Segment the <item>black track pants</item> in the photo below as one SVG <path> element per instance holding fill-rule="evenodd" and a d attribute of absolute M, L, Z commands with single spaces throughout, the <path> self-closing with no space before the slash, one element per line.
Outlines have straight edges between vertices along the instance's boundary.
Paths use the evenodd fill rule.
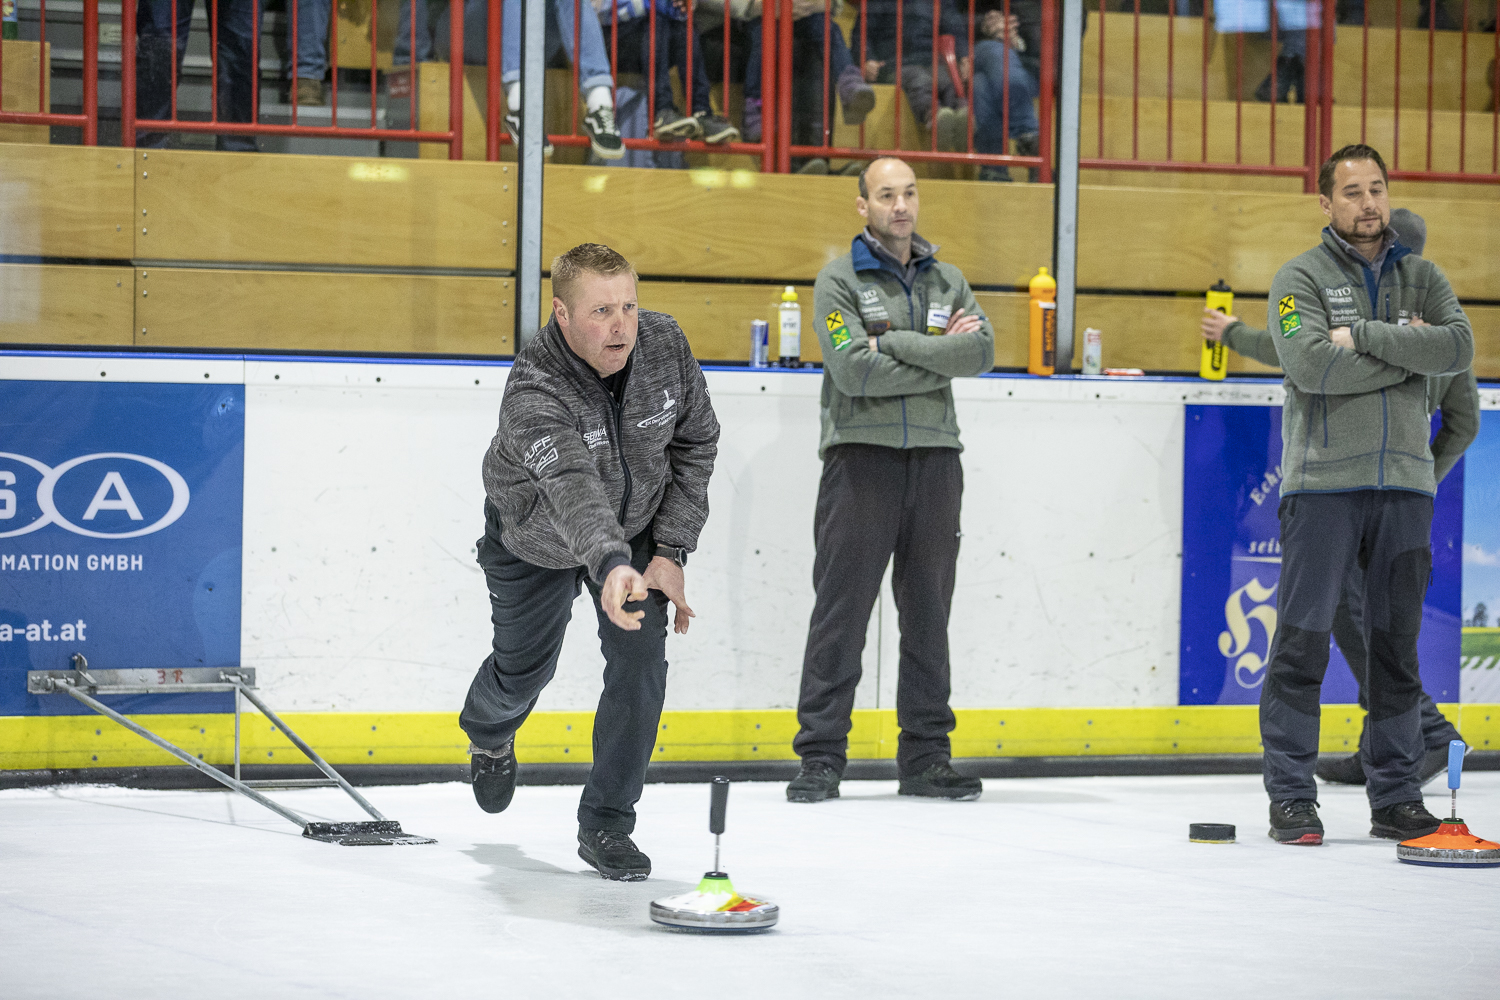
<path fill-rule="evenodd" d="M 593 766 L 582 796 L 577 818 L 582 827 L 632 833 L 646 770 L 652 754 L 664 698 L 666 671 L 667 598 L 659 591 L 650 591 L 647 600 L 625 604 L 626 611 L 645 611 L 639 631 L 624 631 L 608 620 L 599 604 L 600 589 L 581 567 L 557 571 L 536 566 L 514 557 L 501 543 L 498 513 L 486 502 L 486 534 L 478 542 L 478 560 L 485 573 L 492 606 L 493 647 L 471 684 L 459 723 L 476 746 L 496 750 L 520 728 L 554 673 L 575 598 L 586 583 L 593 597 L 605 661 L 604 688 L 593 725 Z M 643 573 L 655 549 L 647 531 L 631 540 L 633 566 Z"/>
<path fill-rule="evenodd" d="M 822 759 L 841 769 L 846 761 L 851 718 L 869 620 L 887 563 L 894 557 L 893 588 L 901 637 L 896 710 L 900 731 L 896 761 L 901 775 L 912 775 L 951 755 L 949 735 L 956 722 L 948 704 L 950 689 L 948 622 L 955 577 L 963 477 L 958 450 L 946 448 L 901 449 L 848 443 L 826 450 L 815 515 L 815 601 L 805 653 L 798 709 L 800 727 L 793 748 L 802 759 Z"/>
<path fill-rule="evenodd" d="M 1424 595 L 1430 580 L 1432 499 L 1416 492 L 1363 490 L 1329 494 L 1299 493 L 1283 499 L 1280 506 L 1282 562 L 1277 604 L 1278 622 L 1259 710 L 1264 756 L 1264 784 L 1272 801 L 1318 798 L 1313 773 L 1318 751 L 1320 693 L 1329 655 L 1329 641 L 1342 586 L 1352 563 L 1364 570 L 1362 634 L 1366 649 L 1364 690 L 1370 707 L 1362 756 L 1372 809 L 1422 798 L 1416 775 L 1423 749 L 1419 704 L 1421 689 L 1416 652 Z"/>

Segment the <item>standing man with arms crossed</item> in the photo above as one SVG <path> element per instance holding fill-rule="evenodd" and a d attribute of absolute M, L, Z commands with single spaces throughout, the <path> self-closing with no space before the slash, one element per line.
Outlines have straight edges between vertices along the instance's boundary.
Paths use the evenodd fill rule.
<path fill-rule="evenodd" d="M 802 760 L 800 773 L 786 788 L 789 801 L 811 803 L 838 796 L 867 626 L 887 563 L 894 557 L 893 587 L 901 631 L 897 716 L 901 730 L 897 754 L 901 794 L 953 799 L 977 799 L 982 782 L 953 771 L 949 735 L 956 723 L 950 707 L 948 624 L 959 544 L 962 466 L 950 379 L 984 373 L 993 367 L 993 332 L 959 269 L 935 260 L 937 248 L 915 233 L 919 203 L 914 172 L 897 157 L 875 159 L 860 176 L 856 208 L 868 223 L 847 254 L 822 268 L 815 283 L 814 316 L 824 360 L 820 454 L 824 463 L 815 515 L 815 600 L 804 659 L 794 748 Z"/>
<path fill-rule="evenodd" d="M 492 604 L 493 648 L 471 685 L 459 722 L 469 737 L 474 794 L 482 810 L 498 814 L 510 804 L 516 781 L 514 737 L 553 675 L 574 601 L 586 584 L 594 600 L 605 662 L 604 688 L 593 725 L 593 765 L 579 808 L 578 854 L 606 878 L 633 881 L 650 875 L 650 861 L 630 838 L 665 694 L 667 601 L 675 605 L 675 631 L 685 634 L 694 615 L 684 598 L 684 566 L 708 514 L 707 492 L 720 433 L 702 373 L 675 319 L 637 308 L 635 270 L 619 253 L 598 244 L 583 244 L 558 257 L 552 264 L 554 317 L 516 357 L 503 397 L 498 430 L 484 460 L 486 531 L 477 546 Z"/>
<path fill-rule="evenodd" d="M 1340 589 L 1353 564 L 1364 570 L 1363 619 L 1369 711 L 1362 754 L 1374 836 L 1401 840 L 1434 832 L 1440 824 L 1423 806 L 1418 771 L 1422 755 L 1417 639 L 1431 563 L 1430 533 L 1436 484 L 1429 439 L 1428 376 L 1460 375 L 1473 363 L 1473 332 L 1447 280 L 1436 266 L 1400 245 L 1390 230 L 1386 169 L 1378 152 L 1363 144 L 1339 149 L 1319 171 L 1320 205 L 1329 222 L 1320 244 L 1281 267 L 1272 284 L 1267 316 L 1285 378 L 1281 520 L 1282 559 L 1277 628 L 1259 708 L 1272 838 L 1287 844 L 1322 844 L 1314 778 L 1319 736 L 1319 696 Z"/>
<path fill-rule="evenodd" d="M 1428 411 L 1442 411 L 1441 429 L 1431 443 L 1435 481 L 1440 484 L 1477 436 L 1480 421 L 1477 383 L 1472 367 L 1463 373 L 1429 378 Z M 1331 627 L 1334 638 L 1358 684 L 1360 706 L 1368 711 L 1365 670 L 1366 655 L 1362 621 L 1363 574 L 1356 561 L 1344 579 Z M 1223 342 L 1230 349 L 1268 365 L 1279 366 L 1274 335 L 1266 329 L 1254 328 L 1233 316 L 1205 308 L 1201 324 L 1204 338 Z M 1423 689 L 1419 697 L 1420 725 L 1425 751 L 1417 778 L 1422 786 L 1447 768 L 1450 741 L 1463 737 Z M 1367 782 L 1359 750 L 1338 759 L 1320 757 L 1315 774 L 1328 782 L 1362 785 Z M 1426 227 L 1421 217 L 1403 208 L 1391 210 L 1390 225 L 1400 243 L 1417 256 L 1423 255 Z M 1358 746 L 1364 745 L 1364 728 Z"/>

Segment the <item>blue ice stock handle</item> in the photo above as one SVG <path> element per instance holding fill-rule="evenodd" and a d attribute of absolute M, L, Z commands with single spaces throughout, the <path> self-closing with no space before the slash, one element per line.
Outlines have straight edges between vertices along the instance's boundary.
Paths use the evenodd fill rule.
<path fill-rule="evenodd" d="M 1467 748 L 1463 740 L 1452 740 L 1449 745 L 1448 764 L 1448 787 L 1454 790 L 1458 789 L 1460 785 L 1463 759 Z"/>

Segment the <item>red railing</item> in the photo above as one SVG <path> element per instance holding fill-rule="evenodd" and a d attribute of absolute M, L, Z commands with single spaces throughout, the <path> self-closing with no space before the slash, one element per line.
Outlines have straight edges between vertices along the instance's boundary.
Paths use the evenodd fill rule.
<path fill-rule="evenodd" d="M 84 0 L 82 21 L 83 41 L 82 108 L 79 114 L 53 114 L 50 105 L 49 50 L 48 45 L 46 0 L 40 0 L 38 49 L 37 111 L 0 111 L 0 124 L 76 127 L 82 129 L 82 140 L 85 145 L 96 145 L 98 131 L 98 39 L 99 35 L 98 0 Z M 4 60 L 7 41 L 0 43 L 0 108 L 4 108 Z"/>
<path fill-rule="evenodd" d="M 1095 116 L 1093 135 L 1085 131 L 1080 167 L 1088 169 L 1301 177 L 1305 191 L 1315 191 L 1318 168 L 1336 146 L 1363 141 L 1381 150 L 1395 179 L 1493 184 L 1500 180 L 1500 111 L 1470 108 L 1469 69 L 1481 47 L 1500 60 L 1500 35 L 1481 36 L 1470 0 L 1462 0 L 1462 22 L 1453 30 L 1438 30 L 1442 3 L 1430 0 L 1427 27 L 1413 29 L 1401 23 L 1412 2 L 1396 0 L 1394 24 L 1371 26 L 1368 0 L 1359 23 L 1336 25 L 1333 0 L 1308 0 L 1312 14 L 1306 27 L 1282 25 L 1273 2 L 1266 1 L 1264 31 L 1230 30 L 1219 33 L 1213 0 L 1205 0 L 1203 17 L 1179 14 L 1172 0 L 1165 15 L 1142 15 L 1139 0 L 1126 0 L 1125 10 L 1110 11 L 1098 0 L 1084 53 L 1095 93 L 1086 92 L 1085 108 Z M 1247 43 L 1269 41 L 1269 70 L 1256 93 L 1248 94 Z M 1411 49 L 1404 40 L 1414 29 L 1425 36 L 1425 93 L 1409 86 Z M 1185 85 L 1176 65 L 1179 41 L 1199 50 L 1199 64 Z M 1180 141 L 1184 120 L 1175 113 L 1183 105 L 1197 104 L 1198 143 Z M 1414 167 L 1411 132 L 1402 135 L 1403 113 L 1425 114 Z M 1126 56 L 1123 44 L 1108 41 L 1129 24 L 1129 88 L 1111 63 Z M 1303 121 L 1300 156 L 1284 141 L 1286 121 L 1300 112 Z M 1438 95 L 1446 83 L 1450 98 L 1455 68 L 1458 82 L 1456 107 L 1441 108 Z M 1298 59 L 1278 59 L 1293 41 L 1302 43 L 1306 53 Z M 1291 84 L 1300 109 L 1274 99 Z M 1477 132 L 1485 140 L 1482 158 L 1470 148 Z M 1147 102 L 1160 102 L 1149 110 L 1163 122 L 1142 121 Z M 1165 62 L 1157 77 L 1143 79 L 1142 70 Z M 1156 59 L 1142 59 L 1142 48 L 1149 38 Z M 1358 81 L 1353 78 L 1352 46 L 1358 46 Z M 1161 27 L 1165 26 L 1165 60 L 1160 60 Z M 1224 75 L 1224 91 L 1213 93 L 1219 73 Z M 1382 97 L 1387 80 L 1391 88 L 1388 106 Z M 1180 94 L 1196 81 L 1199 93 Z M 1470 118 L 1482 118 L 1487 128 L 1476 128 Z M 1302 79 L 1283 77 L 1288 68 Z M 1403 69 L 1409 82 L 1403 94 Z"/>
<path fill-rule="evenodd" d="M 883 155 L 896 155 L 913 162 L 1032 168 L 1042 182 L 1051 183 L 1054 165 L 1053 129 L 1058 28 L 1061 0 L 1041 0 L 1039 70 L 1031 85 L 1037 96 L 1032 103 L 1037 119 L 1036 153 L 978 152 L 975 138 L 1008 151 L 1012 121 L 1012 80 L 1021 63 L 1014 33 L 1010 0 L 1002 0 L 999 10 L 1004 26 L 998 38 L 982 29 L 974 0 L 923 0 L 895 0 L 892 115 L 890 144 L 868 144 L 866 123 L 859 124 L 857 145 L 835 143 L 831 104 L 834 25 L 832 0 L 824 0 L 822 42 L 820 142 L 802 145 L 793 141 L 791 115 L 794 78 L 792 0 L 780 0 L 784 12 L 779 36 L 783 55 L 779 65 L 780 134 L 777 169 L 788 172 L 793 158 L 868 160 Z M 927 149 L 903 148 L 903 103 L 907 13 L 910 6 L 931 4 L 930 57 L 927 64 L 930 107 L 925 124 Z M 940 149 L 938 108 L 944 79 L 950 81 L 966 115 L 962 148 Z M 976 121 L 976 76 L 981 73 L 976 56 L 976 42 L 999 47 L 998 81 L 985 82 L 999 93 L 991 94 L 985 122 Z M 859 0 L 858 65 L 863 73 L 870 60 L 870 1 Z M 942 30 L 945 7 L 959 14 L 966 57 L 956 57 L 958 38 Z"/>

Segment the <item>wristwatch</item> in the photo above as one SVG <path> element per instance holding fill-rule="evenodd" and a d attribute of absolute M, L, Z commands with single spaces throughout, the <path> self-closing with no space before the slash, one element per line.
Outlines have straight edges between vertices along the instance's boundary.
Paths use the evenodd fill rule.
<path fill-rule="evenodd" d="M 657 544 L 654 555 L 658 557 L 668 559 L 675 563 L 680 567 L 685 567 L 688 552 L 686 548 Z"/>

